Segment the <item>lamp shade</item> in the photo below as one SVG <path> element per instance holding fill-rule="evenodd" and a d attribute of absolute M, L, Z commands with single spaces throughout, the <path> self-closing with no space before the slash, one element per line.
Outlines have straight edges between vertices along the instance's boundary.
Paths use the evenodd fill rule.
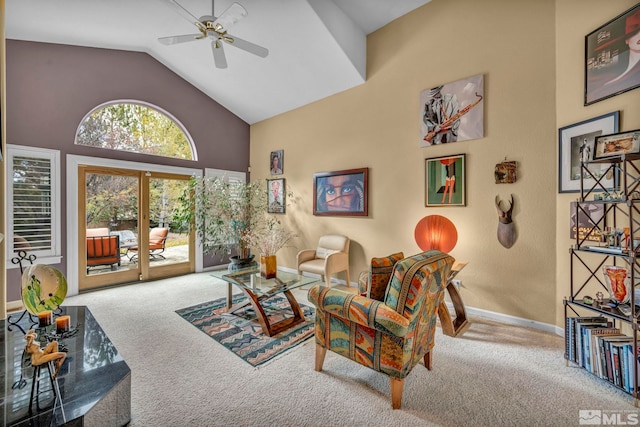
<path fill-rule="evenodd" d="M 419 247 L 424 251 L 434 249 L 447 253 L 451 251 L 456 246 L 458 235 L 455 225 L 448 218 L 438 215 L 429 215 L 421 219 L 416 225 L 414 233 L 415 240 Z"/>

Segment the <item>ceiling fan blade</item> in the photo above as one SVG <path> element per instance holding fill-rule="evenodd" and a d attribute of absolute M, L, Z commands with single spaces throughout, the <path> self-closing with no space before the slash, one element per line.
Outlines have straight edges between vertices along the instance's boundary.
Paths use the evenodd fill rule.
<path fill-rule="evenodd" d="M 180 15 L 187 20 L 200 28 L 201 23 L 198 17 L 197 17 L 192 14 L 175 0 L 169 0 L 169 2 Z"/>
<path fill-rule="evenodd" d="M 159 38 L 158 39 L 159 42 L 165 45 L 170 45 L 197 40 L 198 38 L 202 38 L 202 34 L 189 34 L 185 35 L 172 36 Z"/>
<path fill-rule="evenodd" d="M 228 35 L 233 41 L 228 41 L 225 39 L 229 44 L 253 54 L 264 58 L 268 56 L 269 50 L 263 47 L 232 35 Z"/>
<path fill-rule="evenodd" d="M 246 10 L 243 6 L 238 3 L 234 3 L 229 7 L 214 21 L 213 25 L 215 26 L 219 24 L 225 29 L 227 29 L 234 24 L 244 17 L 248 14 Z"/>
<path fill-rule="evenodd" d="M 216 68 L 222 69 L 227 68 L 227 63 L 222 41 L 214 40 L 211 44 L 213 55 L 214 60 Z"/>

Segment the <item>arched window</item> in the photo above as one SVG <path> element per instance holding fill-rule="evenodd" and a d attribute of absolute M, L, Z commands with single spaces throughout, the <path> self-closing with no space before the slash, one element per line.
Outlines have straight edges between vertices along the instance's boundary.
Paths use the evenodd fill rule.
<path fill-rule="evenodd" d="M 182 159 L 197 160 L 195 147 L 190 136 L 184 127 L 173 117 L 168 113 L 156 107 L 137 101 L 113 101 L 98 106 L 84 117 L 77 130 L 75 143 L 79 145 L 118 150 Z"/>

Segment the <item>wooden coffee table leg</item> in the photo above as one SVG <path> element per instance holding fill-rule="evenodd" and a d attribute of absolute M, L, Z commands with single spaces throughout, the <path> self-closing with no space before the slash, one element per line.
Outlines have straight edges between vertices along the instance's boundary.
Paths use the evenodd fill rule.
<path fill-rule="evenodd" d="M 250 303 L 256 314 L 258 320 L 264 333 L 268 336 L 272 336 L 273 335 L 271 326 L 267 316 L 258 298 L 254 293 L 247 289 L 241 286 L 241 289 L 247 297 L 247 301 L 242 301 L 234 306 L 230 307 L 228 310 L 229 313 L 232 313 L 244 307 Z"/>
<path fill-rule="evenodd" d="M 241 289 L 247 297 L 247 300 L 241 302 L 233 306 L 228 306 L 227 312 L 232 313 L 249 304 L 253 307 L 264 334 L 270 337 L 278 333 L 304 321 L 304 313 L 302 309 L 292 293 L 288 291 L 283 292 L 289 303 L 293 312 L 294 316 L 272 324 L 269 320 L 259 298 L 249 289 L 241 286 Z"/>
<path fill-rule="evenodd" d="M 447 306 L 443 300 L 440 306 L 438 312 L 442 329 L 444 334 L 450 336 L 455 337 L 462 334 L 470 324 L 467 318 L 464 304 L 457 288 L 451 283 L 449 283 L 446 288 L 450 296 L 456 315 L 455 321 L 452 319 Z"/>

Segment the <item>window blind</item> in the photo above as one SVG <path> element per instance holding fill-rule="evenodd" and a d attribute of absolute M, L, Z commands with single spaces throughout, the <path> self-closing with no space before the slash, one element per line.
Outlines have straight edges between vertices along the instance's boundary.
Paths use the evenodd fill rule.
<path fill-rule="evenodd" d="M 53 243 L 52 212 L 53 198 L 52 183 L 52 161 L 46 158 L 28 157 L 15 155 L 13 159 L 13 197 L 12 202 L 13 212 L 13 230 L 14 236 L 13 247 L 14 251 L 24 250 L 35 251 L 51 251 Z"/>

